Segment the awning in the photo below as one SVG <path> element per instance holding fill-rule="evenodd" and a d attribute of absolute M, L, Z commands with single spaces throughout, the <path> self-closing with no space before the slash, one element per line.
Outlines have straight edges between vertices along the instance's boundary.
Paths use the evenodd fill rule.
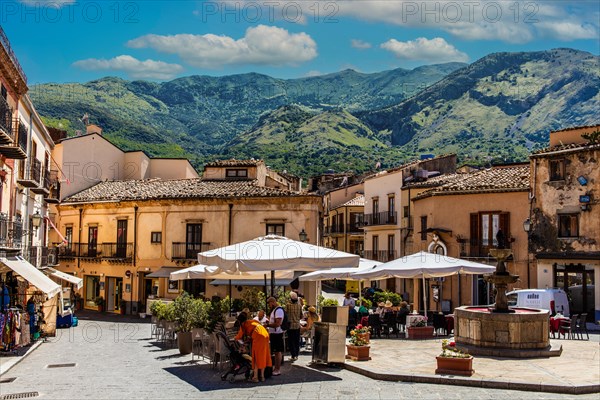
<path fill-rule="evenodd" d="M 83 285 L 83 279 L 77 277 L 57 270 L 52 268 L 48 268 L 44 271 L 47 271 L 49 275 L 51 275 L 57 278 L 70 283 L 74 284 L 76 289 L 80 289 Z"/>
<path fill-rule="evenodd" d="M 168 266 L 163 266 L 158 270 L 146 275 L 146 278 L 169 278 L 171 273 L 181 269 L 180 267 Z"/>
<path fill-rule="evenodd" d="M 264 278 L 262 279 L 249 279 L 239 280 L 231 279 L 231 286 L 264 286 L 265 284 Z M 283 279 L 275 279 L 274 286 L 289 286 L 291 282 L 303 274 L 302 272 L 295 272 L 293 278 Z M 224 279 L 217 279 L 210 282 L 210 285 L 216 286 L 219 285 L 229 285 L 230 280 Z M 271 283 L 270 278 L 270 274 L 267 274 L 267 284 L 269 287 Z"/>
<path fill-rule="evenodd" d="M 50 299 L 61 291 L 61 286 L 54 282 L 34 266 L 21 257 L 8 258 L 0 257 L 0 261 L 3 265 L 5 267 L 12 270 L 38 289 L 46 294 Z"/>

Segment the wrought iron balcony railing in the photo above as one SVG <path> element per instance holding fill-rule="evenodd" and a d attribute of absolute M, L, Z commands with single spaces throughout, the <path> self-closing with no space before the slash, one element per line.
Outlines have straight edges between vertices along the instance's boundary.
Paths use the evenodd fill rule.
<path fill-rule="evenodd" d="M 172 260 L 197 260 L 198 256 L 197 255 L 198 253 L 210 250 L 210 243 L 194 243 L 176 242 L 172 242 Z"/>

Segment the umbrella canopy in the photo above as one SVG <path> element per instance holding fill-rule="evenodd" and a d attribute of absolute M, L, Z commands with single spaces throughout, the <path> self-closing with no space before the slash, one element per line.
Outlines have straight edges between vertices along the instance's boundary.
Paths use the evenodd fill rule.
<path fill-rule="evenodd" d="M 493 273 L 497 268 L 494 266 L 421 251 L 417 253 L 399 258 L 382 264 L 370 270 L 357 272 L 353 274 L 353 279 L 370 279 L 375 280 L 389 278 L 417 278 L 422 277 L 426 278 L 443 277 L 458 274 L 480 274 Z"/>
<path fill-rule="evenodd" d="M 390 261 L 380 265 L 368 271 L 358 272 L 352 275 L 356 279 L 372 279 L 376 280 L 388 278 L 423 278 L 423 298 L 425 311 L 427 311 L 427 303 L 425 289 L 425 278 L 442 277 L 458 274 L 480 274 L 493 273 L 497 267 L 488 265 L 431 253 L 421 251 L 417 253 Z"/>
<path fill-rule="evenodd" d="M 382 262 L 360 258 L 358 268 L 354 267 L 350 268 L 336 268 L 325 270 L 319 270 L 304 275 L 299 278 L 300 281 L 316 281 L 332 279 L 349 280 L 360 280 L 352 275 L 358 272 L 366 272 L 371 270 L 375 267 L 382 264 Z"/>
<path fill-rule="evenodd" d="M 179 270 L 171 273 L 169 278 L 172 280 L 206 279 L 244 280 L 255 280 L 263 278 L 265 274 L 270 274 L 270 271 L 257 271 L 243 272 L 229 273 L 221 271 L 218 267 L 199 264 L 194 266 Z M 276 279 L 294 279 L 294 271 L 276 271 L 275 276 Z"/>
<path fill-rule="evenodd" d="M 283 270 L 294 271 L 313 271 L 326 268 L 344 268 L 357 267 L 359 262 L 359 256 L 289 239 L 281 236 L 270 235 L 212 250 L 198 254 L 199 263 L 218 266 L 222 271 L 233 272 L 266 271 L 279 271 Z"/>

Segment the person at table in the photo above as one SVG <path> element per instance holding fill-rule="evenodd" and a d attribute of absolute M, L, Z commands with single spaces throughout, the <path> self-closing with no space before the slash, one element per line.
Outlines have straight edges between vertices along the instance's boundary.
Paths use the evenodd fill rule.
<path fill-rule="evenodd" d="M 385 304 L 384 302 L 380 302 L 379 301 L 378 306 L 375 311 L 375 314 L 379 314 L 381 316 L 383 315 L 385 308 Z"/>
<path fill-rule="evenodd" d="M 353 299 L 348 291 L 343 299 L 343 306 L 346 306 L 353 309 L 355 306 L 356 305 L 354 297 Z"/>
<path fill-rule="evenodd" d="M 358 312 L 361 317 L 366 316 L 368 316 L 369 312 L 367 306 L 366 308 L 366 303 L 363 299 L 359 308 Z"/>
<path fill-rule="evenodd" d="M 252 344 L 252 354 L 253 382 L 264 381 L 264 368 L 272 366 L 271 353 L 269 345 L 269 334 L 265 328 L 256 319 L 248 320 L 248 315 L 243 311 L 237 318 L 241 328 L 235 338 L 237 340 L 241 340 L 245 336 L 251 338 Z"/>
<path fill-rule="evenodd" d="M 316 311 L 316 309 L 313 305 L 308 308 L 308 314 L 306 319 L 306 323 L 305 325 L 301 327 L 301 334 L 303 334 L 311 330 L 314 322 L 319 322 L 320 318 Z"/>
<path fill-rule="evenodd" d="M 408 307 L 408 303 L 406 301 L 402 301 L 400 304 L 400 309 L 399 307 L 398 314 L 401 315 L 407 315 L 411 312 L 410 311 Z"/>
<path fill-rule="evenodd" d="M 269 319 L 266 317 L 265 312 L 264 310 L 260 309 L 256 317 L 254 317 L 254 320 L 258 321 L 263 325 L 269 324 L 268 323 Z"/>

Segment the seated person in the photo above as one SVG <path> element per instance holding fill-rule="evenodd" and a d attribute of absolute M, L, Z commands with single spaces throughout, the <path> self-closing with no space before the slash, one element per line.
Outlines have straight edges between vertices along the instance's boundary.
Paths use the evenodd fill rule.
<path fill-rule="evenodd" d="M 360 316 L 367 316 L 369 313 L 368 309 L 366 306 L 367 303 L 363 300 L 359 308 L 358 312 Z"/>
<path fill-rule="evenodd" d="M 406 301 L 402 301 L 400 304 L 400 309 L 399 307 L 398 314 L 401 315 L 406 315 L 410 313 L 410 311 L 408 307 L 408 303 Z"/>
<path fill-rule="evenodd" d="M 380 302 L 379 301 L 378 306 L 375 311 L 376 314 L 383 315 L 385 308 L 385 304 L 384 302 Z"/>
<path fill-rule="evenodd" d="M 268 323 L 269 321 L 268 316 L 267 318 L 263 309 L 259 310 L 257 316 L 253 318 L 254 320 L 258 321 L 263 325 L 269 324 Z"/>
<path fill-rule="evenodd" d="M 308 308 L 308 315 L 306 319 L 306 325 L 300 327 L 301 334 L 311 331 L 313 323 L 316 322 L 320 321 L 320 316 L 316 313 L 316 309 L 313 305 Z"/>

